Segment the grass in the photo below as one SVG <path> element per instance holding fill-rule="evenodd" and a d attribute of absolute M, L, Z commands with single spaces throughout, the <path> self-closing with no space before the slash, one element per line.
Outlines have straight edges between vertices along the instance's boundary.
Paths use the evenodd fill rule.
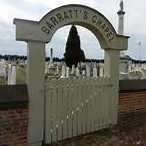
<path fill-rule="evenodd" d="M 23 67 L 18 67 L 16 77 L 16 84 L 21 84 L 26 83 L 26 69 Z M 7 84 L 7 80 L 3 77 L 0 77 L 0 85 L 4 85 Z"/>
<path fill-rule="evenodd" d="M 16 84 L 19 84 L 26 83 L 26 69 L 23 67 L 18 67 L 17 71 L 16 80 Z"/>
<path fill-rule="evenodd" d="M 6 79 L 4 77 L 0 77 L 0 84 L 6 84 Z"/>

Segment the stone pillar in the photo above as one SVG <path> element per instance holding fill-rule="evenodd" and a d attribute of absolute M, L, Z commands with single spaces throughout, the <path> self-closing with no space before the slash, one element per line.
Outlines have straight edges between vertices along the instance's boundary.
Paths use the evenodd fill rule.
<path fill-rule="evenodd" d="M 50 51 L 50 55 L 49 68 L 51 72 L 53 72 L 52 69 L 54 67 L 53 60 L 53 48 L 51 48 Z"/>
<path fill-rule="evenodd" d="M 125 16 L 124 5 L 123 0 L 121 0 L 120 2 L 120 6 L 119 4 L 120 8 L 118 12 L 117 11 L 118 17 L 118 33 L 119 35 L 123 35 L 124 33 L 124 14 Z M 125 52 L 123 51 L 120 52 L 120 57 L 121 57 L 125 56 Z"/>
<path fill-rule="evenodd" d="M 109 94 L 110 102 L 109 106 L 111 107 L 108 109 L 112 109 L 109 112 L 109 116 L 111 124 L 116 124 L 117 122 L 118 103 L 119 83 L 119 57 L 120 51 L 116 50 L 107 49 L 106 51 L 105 49 L 105 53 L 104 58 L 105 56 L 104 65 L 104 77 L 110 77 L 110 82 L 112 85 L 112 89 Z M 114 110 L 112 110 L 113 108 Z M 112 112 L 114 111 L 114 113 Z"/>
<path fill-rule="evenodd" d="M 117 12 L 118 16 L 118 33 L 119 35 L 123 35 L 124 31 L 124 16 L 125 12 L 124 11 L 124 5 L 123 0 L 121 0 L 120 3 L 119 7 L 120 5 L 120 10 Z"/>
<path fill-rule="evenodd" d="M 51 48 L 50 51 L 50 63 L 53 64 L 53 48 Z"/>
<path fill-rule="evenodd" d="M 118 33 L 119 35 L 123 35 L 124 31 L 124 16 L 125 12 L 123 11 L 118 11 L 117 13 L 119 17 L 118 22 Z"/>
<path fill-rule="evenodd" d="M 28 42 L 27 45 L 27 83 L 29 100 L 28 111 L 28 146 L 41 146 L 43 140 L 44 126 L 44 81 L 45 63 L 45 44 L 40 42 Z"/>

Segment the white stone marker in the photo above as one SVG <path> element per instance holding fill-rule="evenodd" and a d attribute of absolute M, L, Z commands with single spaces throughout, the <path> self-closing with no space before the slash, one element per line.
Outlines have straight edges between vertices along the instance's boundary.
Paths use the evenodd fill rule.
<path fill-rule="evenodd" d="M 64 68 L 66 68 L 64 64 L 62 67 L 62 71 L 61 78 L 65 78 L 66 76 L 65 77 L 66 73 L 66 69 Z"/>
<path fill-rule="evenodd" d="M 69 72 L 70 68 L 68 67 L 66 67 L 66 78 L 69 78 Z"/>
<path fill-rule="evenodd" d="M 93 70 L 93 77 L 97 77 L 97 68 L 95 64 L 94 63 Z"/>
<path fill-rule="evenodd" d="M 13 65 L 12 68 L 11 81 L 10 85 L 11 84 L 16 84 L 16 72 L 17 68 L 16 65 Z"/>
<path fill-rule="evenodd" d="M 76 77 L 79 77 L 80 75 L 80 71 L 78 65 L 76 68 Z"/>
<path fill-rule="evenodd" d="M 7 84 L 10 85 L 11 83 L 12 70 L 12 68 L 11 64 L 8 64 L 8 79 Z"/>
<path fill-rule="evenodd" d="M 6 77 L 6 69 L 5 60 L 3 59 L 1 59 L 0 64 L 0 76 L 2 77 Z"/>
<path fill-rule="evenodd" d="M 72 65 L 71 74 L 74 75 L 75 73 L 75 65 Z"/>
<path fill-rule="evenodd" d="M 90 67 L 88 63 L 86 65 L 86 76 L 89 77 L 90 77 Z"/>

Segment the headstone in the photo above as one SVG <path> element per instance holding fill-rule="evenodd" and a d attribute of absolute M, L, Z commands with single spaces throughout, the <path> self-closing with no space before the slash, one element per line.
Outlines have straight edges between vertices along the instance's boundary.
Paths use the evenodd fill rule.
<path fill-rule="evenodd" d="M 69 78 L 69 72 L 70 68 L 68 67 L 66 67 L 66 78 Z"/>
<path fill-rule="evenodd" d="M 3 58 L 0 62 L 0 77 L 6 77 L 6 69 L 5 60 Z"/>
<path fill-rule="evenodd" d="M 8 81 L 7 82 L 9 86 L 11 83 L 12 70 L 12 68 L 11 64 L 8 64 Z"/>
<path fill-rule="evenodd" d="M 66 73 L 65 65 L 62 65 L 62 71 L 61 78 L 65 78 L 66 76 L 65 77 Z"/>
<path fill-rule="evenodd" d="M 78 65 L 76 68 L 76 77 L 79 77 L 80 75 L 80 71 Z"/>
<path fill-rule="evenodd" d="M 9 84 L 16 84 L 16 71 L 17 69 L 16 65 L 13 65 L 12 68 L 11 79 L 11 83 Z"/>
<path fill-rule="evenodd" d="M 93 77 L 97 77 L 97 68 L 95 64 L 94 63 L 93 70 Z"/>
<path fill-rule="evenodd" d="M 86 76 L 89 77 L 90 77 L 90 66 L 87 62 L 86 67 Z"/>
<path fill-rule="evenodd" d="M 101 65 L 100 64 L 99 71 L 99 76 L 102 77 L 103 77 L 104 73 L 104 67 Z"/>
<path fill-rule="evenodd" d="M 75 73 L 75 65 L 72 65 L 72 67 L 71 74 L 74 75 Z"/>
<path fill-rule="evenodd" d="M 56 74 L 59 75 L 59 65 L 57 63 L 56 70 Z"/>
<path fill-rule="evenodd" d="M 85 70 L 82 70 L 82 75 L 84 79 L 85 77 L 86 73 L 85 75 Z"/>
<path fill-rule="evenodd" d="M 48 74 L 49 72 L 48 68 L 48 64 L 49 63 L 45 62 L 45 74 Z"/>

